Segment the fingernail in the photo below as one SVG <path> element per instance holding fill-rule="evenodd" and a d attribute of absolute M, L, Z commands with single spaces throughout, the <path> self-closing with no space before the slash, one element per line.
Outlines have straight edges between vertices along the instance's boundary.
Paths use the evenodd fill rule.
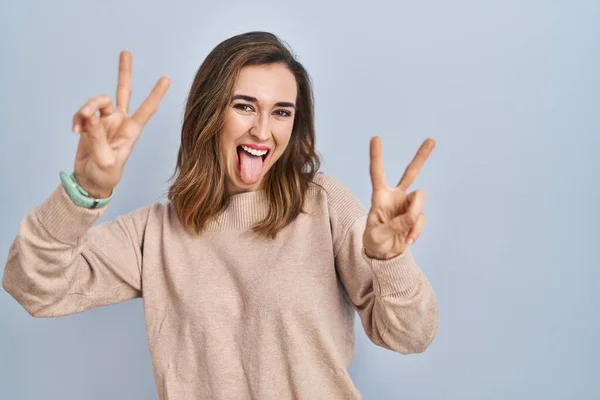
<path fill-rule="evenodd" d="M 412 245 L 414 243 L 414 239 L 413 238 L 409 238 L 407 241 L 407 242 L 408 245 Z"/>
<path fill-rule="evenodd" d="M 73 132 L 78 133 L 79 133 L 80 127 L 80 125 L 79 124 L 75 124 L 73 130 Z"/>
<path fill-rule="evenodd" d="M 81 113 L 87 116 L 89 114 L 90 110 L 88 107 L 84 107 L 81 111 Z"/>

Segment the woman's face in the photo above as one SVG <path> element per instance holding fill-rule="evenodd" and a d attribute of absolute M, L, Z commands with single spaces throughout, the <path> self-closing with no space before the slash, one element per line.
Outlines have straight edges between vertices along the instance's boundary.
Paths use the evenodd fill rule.
<path fill-rule="evenodd" d="M 293 127 L 297 86 L 294 75 L 283 64 L 272 64 L 268 65 L 250 66 L 242 68 L 234 86 L 233 95 L 225 114 L 225 121 L 222 133 L 222 148 L 225 164 L 228 194 L 233 194 L 260 189 L 265 174 L 283 153 L 289 142 Z"/>

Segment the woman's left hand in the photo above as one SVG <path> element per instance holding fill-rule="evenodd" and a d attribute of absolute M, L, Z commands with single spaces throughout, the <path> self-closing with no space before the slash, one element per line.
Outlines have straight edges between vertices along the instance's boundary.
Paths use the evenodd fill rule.
<path fill-rule="evenodd" d="M 363 244 L 367 257 L 383 260 L 392 258 L 402 253 L 406 248 L 417 240 L 422 231 L 425 221 L 425 217 L 422 211 L 426 197 L 424 190 L 418 190 L 408 193 L 407 191 L 418 175 L 423 165 L 436 145 L 433 139 L 425 140 L 408 166 L 396 187 L 390 188 L 386 185 L 383 167 L 381 141 L 378 137 L 373 137 L 370 144 L 370 173 L 373 190 L 371 204 L 363 237 Z"/>

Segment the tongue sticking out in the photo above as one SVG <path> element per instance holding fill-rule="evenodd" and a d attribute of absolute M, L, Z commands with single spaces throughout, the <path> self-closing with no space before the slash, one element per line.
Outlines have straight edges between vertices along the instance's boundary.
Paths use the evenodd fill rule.
<path fill-rule="evenodd" d="M 262 157 L 252 155 L 242 149 L 239 153 L 240 163 L 240 173 L 241 179 L 245 184 L 250 185 L 256 184 L 259 180 L 261 175 L 263 163 Z"/>

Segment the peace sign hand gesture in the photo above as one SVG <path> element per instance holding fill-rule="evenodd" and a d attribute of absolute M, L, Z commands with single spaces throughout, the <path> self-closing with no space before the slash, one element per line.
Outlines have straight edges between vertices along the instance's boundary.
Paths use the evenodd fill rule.
<path fill-rule="evenodd" d="M 116 96 L 116 110 L 113 106 L 111 98 L 106 95 L 90 98 L 75 114 L 73 118 L 73 131 L 80 135 L 74 166 L 75 179 L 90 195 L 96 198 L 104 198 L 108 197 L 121 178 L 123 168 L 143 128 L 150 118 L 156 111 L 169 86 L 170 80 L 166 77 L 160 78 L 149 95 L 133 115 L 128 115 L 128 111 L 131 94 L 131 80 L 132 58 L 130 53 L 125 51 L 120 54 L 118 81 Z"/>
<path fill-rule="evenodd" d="M 363 246 L 368 257 L 383 260 L 393 258 L 401 253 L 418 238 L 423 228 L 425 218 L 422 212 L 426 196 L 422 189 L 407 193 L 409 187 L 417 177 L 423 165 L 436 145 L 433 139 L 425 140 L 408 166 L 398 184 L 395 188 L 390 188 L 386 185 L 383 167 L 381 141 L 378 137 L 373 137 L 370 144 L 370 174 L 373 188 L 372 203 L 363 237 Z"/>

